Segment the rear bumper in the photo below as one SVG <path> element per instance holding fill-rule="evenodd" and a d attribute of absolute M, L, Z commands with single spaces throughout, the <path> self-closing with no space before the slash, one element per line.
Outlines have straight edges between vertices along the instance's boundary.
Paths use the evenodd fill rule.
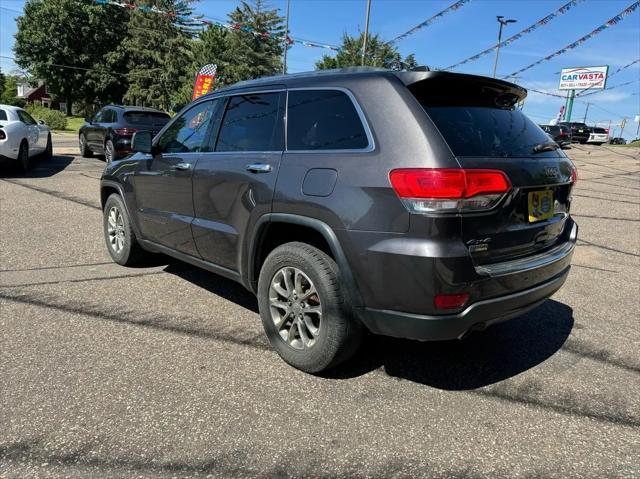
<path fill-rule="evenodd" d="M 535 287 L 515 293 L 474 303 L 460 313 L 448 315 L 419 315 L 394 311 L 380 310 L 364 308 L 358 311 L 359 318 L 371 332 L 382 335 L 419 340 L 447 340 L 460 338 L 472 330 L 481 330 L 490 325 L 517 317 L 535 308 L 555 293 L 565 282 L 569 273 L 570 265 L 565 270 L 555 277 Z"/>

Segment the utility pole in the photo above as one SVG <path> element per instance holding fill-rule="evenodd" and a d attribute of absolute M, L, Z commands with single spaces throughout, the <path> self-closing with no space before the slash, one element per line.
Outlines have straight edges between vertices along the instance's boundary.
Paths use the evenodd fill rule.
<path fill-rule="evenodd" d="M 289 16 L 290 12 L 290 0 L 287 0 L 286 24 L 285 29 L 284 42 L 283 65 L 283 75 L 286 75 L 287 71 L 287 62 L 288 40 L 289 38 L 288 35 Z"/>
<path fill-rule="evenodd" d="M 496 54 L 493 71 L 493 78 L 497 77 L 496 76 L 497 67 L 499 55 L 501 39 L 502 35 L 502 30 L 504 26 L 509 23 L 514 23 L 518 20 L 512 19 L 504 20 L 504 16 L 495 16 L 500 25 L 499 29 L 498 42 L 496 50 Z"/>
<path fill-rule="evenodd" d="M 587 124 L 586 123 L 586 121 L 589 108 L 590 104 L 588 101 L 587 104 L 584 116 L 583 123 Z"/>
<path fill-rule="evenodd" d="M 361 65 L 364 66 L 365 62 L 366 53 L 368 36 L 369 20 L 370 14 L 371 0 L 367 0 L 366 14 L 365 25 L 364 37 L 363 41 L 362 54 Z"/>

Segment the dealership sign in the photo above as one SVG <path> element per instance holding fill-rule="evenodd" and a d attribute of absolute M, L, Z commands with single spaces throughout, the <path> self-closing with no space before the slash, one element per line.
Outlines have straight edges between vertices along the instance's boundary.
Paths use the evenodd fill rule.
<path fill-rule="evenodd" d="M 562 69 L 559 88 L 561 90 L 603 89 L 606 83 L 608 68 L 608 66 L 600 66 L 596 67 L 586 67 L 566 68 Z"/>

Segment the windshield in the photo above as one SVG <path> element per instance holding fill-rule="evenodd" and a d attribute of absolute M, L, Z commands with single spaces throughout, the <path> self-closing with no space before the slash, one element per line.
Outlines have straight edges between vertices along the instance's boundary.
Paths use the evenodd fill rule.
<path fill-rule="evenodd" d="M 505 109 L 495 107 L 477 106 L 425 106 L 426 111 L 456 156 L 514 157 L 526 157 L 531 156 L 536 145 L 549 143 L 551 141 L 548 135 L 519 110 L 515 108 Z M 539 156 L 557 157 L 562 155 L 557 151 L 545 151 L 537 154 Z"/>

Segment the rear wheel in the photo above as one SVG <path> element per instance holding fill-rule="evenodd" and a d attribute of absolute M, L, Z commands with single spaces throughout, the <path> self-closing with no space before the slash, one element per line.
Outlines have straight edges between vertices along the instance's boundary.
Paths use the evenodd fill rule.
<path fill-rule="evenodd" d="M 30 162 L 27 142 L 23 140 L 21 144 L 20 144 L 18 157 L 19 165 L 22 171 L 23 172 L 27 172 L 30 168 Z"/>
<path fill-rule="evenodd" d="M 81 156 L 85 158 L 89 158 L 93 156 L 92 152 L 89 148 L 87 144 L 85 135 L 84 134 L 80 134 L 79 139 L 79 145 Z"/>
<path fill-rule="evenodd" d="M 117 263 L 124 266 L 129 266 L 137 263 L 145 256 L 145 252 L 138 243 L 122 198 L 115 193 L 110 195 L 105 204 L 103 212 L 103 227 L 105 239 L 109 253 L 113 260 Z"/>
<path fill-rule="evenodd" d="M 316 248 L 304 243 L 292 242 L 280 246 L 273 250 L 265 260 L 260 273 L 258 288 L 259 308 L 265 331 L 272 346 L 285 361 L 298 369 L 311 373 L 317 373 L 337 365 L 347 359 L 356 351 L 361 339 L 362 331 L 360 323 L 353 317 L 340 288 L 339 273 L 337 265 L 328 255 Z"/>
<path fill-rule="evenodd" d="M 104 152 L 105 161 L 106 163 L 110 163 L 116 159 L 116 152 L 115 147 L 112 140 L 111 139 L 107 139 L 105 143 Z"/>

